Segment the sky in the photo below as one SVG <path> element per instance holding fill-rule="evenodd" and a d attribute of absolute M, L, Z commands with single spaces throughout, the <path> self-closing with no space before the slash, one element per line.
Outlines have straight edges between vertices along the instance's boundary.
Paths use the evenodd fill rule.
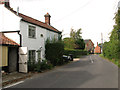
<path fill-rule="evenodd" d="M 78 30 L 80 27 L 82 30 L 82 35 L 83 39 L 91 39 L 96 46 L 97 42 L 101 43 L 101 33 L 103 33 L 103 41 L 109 41 L 110 32 L 112 31 L 113 27 L 114 23 L 115 24 L 113 19 L 117 10 L 118 0 L 10 0 L 10 6 L 15 10 L 17 10 L 17 7 L 19 7 L 19 12 L 31 17 L 32 17 L 43 22 L 45 22 L 45 20 L 44 15 L 48 12 L 51 16 L 51 25 L 58 29 L 59 31 L 63 31 L 63 38 L 65 37 L 69 37 L 69 34 L 72 28 L 76 30 Z"/>

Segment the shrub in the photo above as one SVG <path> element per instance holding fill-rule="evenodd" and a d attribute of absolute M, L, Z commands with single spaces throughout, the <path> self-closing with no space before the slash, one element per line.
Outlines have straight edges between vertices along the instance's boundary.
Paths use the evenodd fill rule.
<path fill-rule="evenodd" d="M 29 59 L 28 64 L 28 71 L 34 71 L 36 67 L 36 64 L 34 60 L 31 62 Z"/>
<path fill-rule="evenodd" d="M 41 63 L 41 70 L 45 70 L 48 69 L 47 61 L 45 60 L 44 59 Z"/>
<path fill-rule="evenodd" d="M 72 54 L 73 56 L 73 58 L 82 56 L 83 55 L 87 55 L 89 53 L 87 51 L 83 50 L 70 49 L 65 49 L 64 51 L 64 55 L 67 55 Z"/>
<path fill-rule="evenodd" d="M 31 71 L 35 71 L 40 72 L 48 69 L 52 69 L 53 67 L 53 65 L 52 64 L 48 64 L 47 61 L 48 60 L 43 60 L 42 63 L 39 59 L 39 61 L 34 63 L 29 61 L 28 64 L 28 70 Z"/>
<path fill-rule="evenodd" d="M 52 64 L 48 64 L 47 68 L 50 69 L 52 69 L 54 66 Z"/>
<path fill-rule="evenodd" d="M 40 59 L 37 63 L 35 69 L 34 67 L 35 71 L 40 72 L 41 72 L 41 64 Z"/>
<path fill-rule="evenodd" d="M 105 42 L 103 46 L 103 53 L 104 57 L 106 57 L 110 59 L 119 59 L 119 49 L 120 51 L 118 44 L 117 45 L 118 41 L 108 41 L 110 42 Z"/>

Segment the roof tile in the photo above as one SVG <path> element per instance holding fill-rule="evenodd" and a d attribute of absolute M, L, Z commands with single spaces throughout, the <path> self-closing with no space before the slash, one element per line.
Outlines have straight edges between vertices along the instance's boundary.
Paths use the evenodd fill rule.
<path fill-rule="evenodd" d="M 15 45 L 20 46 L 19 44 L 12 40 L 8 38 L 4 35 L 5 34 L 0 32 L 0 45 L 13 45 L 17 46 Z"/>

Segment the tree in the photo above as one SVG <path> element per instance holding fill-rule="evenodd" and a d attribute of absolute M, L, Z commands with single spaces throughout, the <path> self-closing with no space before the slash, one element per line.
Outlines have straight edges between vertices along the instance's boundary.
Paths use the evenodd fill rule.
<path fill-rule="evenodd" d="M 81 39 L 82 39 L 82 35 L 81 37 L 82 32 L 81 31 L 82 29 L 80 27 L 80 30 L 79 28 L 75 34 L 75 38 L 76 40 Z"/>
<path fill-rule="evenodd" d="M 82 49 L 82 51 L 85 47 L 85 44 L 83 39 L 82 38 L 81 34 L 82 34 L 81 30 L 83 30 L 81 28 L 77 30 L 77 31 L 71 28 L 70 37 L 71 38 L 64 38 L 65 48 L 76 49 Z"/>
<path fill-rule="evenodd" d="M 110 36 L 110 41 L 109 42 L 105 42 L 103 46 L 103 53 L 105 57 L 112 59 L 120 59 L 120 37 L 119 39 L 120 35 L 120 31 L 119 33 L 120 27 L 120 10 L 118 10 L 118 12 L 116 14 L 114 20 L 115 18 L 115 23 L 116 23 L 113 27 L 113 29 Z"/>
<path fill-rule="evenodd" d="M 74 43 L 76 42 L 71 38 L 68 37 L 63 39 L 64 43 L 64 46 L 65 48 L 74 49 L 75 45 Z"/>
<path fill-rule="evenodd" d="M 70 39 L 71 38 L 75 39 L 73 40 L 82 39 L 82 35 L 81 37 L 82 32 L 81 31 L 82 29 L 81 28 L 77 30 L 77 31 L 73 29 L 71 29 L 70 35 Z"/>
<path fill-rule="evenodd" d="M 83 39 L 77 39 L 75 43 L 77 45 L 76 49 L 80 49 L 84 50 L 85 48 L 85 44 Z"/>
<path fill-rule="evenodd" d="M 75 33 L 76 33 L 74 29 L 71 28 L 70 37 L 70 38 L 75 39 Z"/>

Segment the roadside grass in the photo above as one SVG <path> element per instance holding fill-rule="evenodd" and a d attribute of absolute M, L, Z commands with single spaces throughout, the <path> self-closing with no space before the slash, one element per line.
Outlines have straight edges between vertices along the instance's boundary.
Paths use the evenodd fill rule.
<path fill-rule="evenodd" d="M 108 58 L 103 56 L 103 54 L 99 54 L 99 56 L 106 60 L 107 60 L 113 63 L 119 67 L 120 67 L 120 60 L 118 59 L 108 59 Z"/>

